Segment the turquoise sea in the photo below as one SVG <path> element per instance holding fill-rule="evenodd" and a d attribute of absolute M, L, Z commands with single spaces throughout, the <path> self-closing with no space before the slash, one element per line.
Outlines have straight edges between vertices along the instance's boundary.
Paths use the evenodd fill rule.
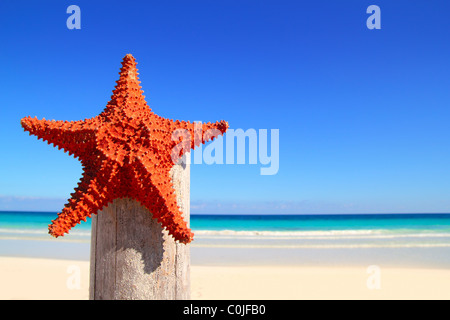
<path fill-rule="evenodd" d="M 295 262 L 316 261 L 320 263 L 325 258 L 335 261 L 345 259 L 349 261 L 362 257 L 379 261 L 393 261 L 401 260 L 405 264 L 426 264 L 450 267 L 450 214 L 362 214 L 328 215 L 196 215 L 192 214 L 190 220 L 190 225 L 195 235 L 192 245 L 192 254 L 194 258 L 203 262 L 231 259 L 249 259 L 249 254 L 254 261 L 267 262 Z M 90 236 L 90 219 L 73 228 L 70 234 L 56 240 L 47 234 L 47 226 L 56 216 L 55 212 L 0 212 L 0 255 L 47 255 L 58 252 L 66 258 L 71 258 L 69 246 L 74 248 L 72 258 L 76 253 L 88 259 Z M 266 258 L 269 251 L 270 257 Z"/>
<path fill-rule="evenodd" d="M 381 237 L 393 237 L 417 236 L 423 238 L 438 238 L 450 236 L 450 214 L 352 214 L 330 215 L 205 215 L 191 215 L 190 226 L 196 234 L 203 237 L 226 236 L 254 236 L 311 238 L 318 237 L 338 237 L 371 235 Z M 11 238 L 36 238 L 47 237 L 47 228 L 52 219 L 56 219 L 57 213 L 53 212 L 30 212 L 0 211 L 0 239 Z M 91 225 L 89 219 L 74 227 L 66 238 L 70 240 L 81 240 L 89 237 Z"/>

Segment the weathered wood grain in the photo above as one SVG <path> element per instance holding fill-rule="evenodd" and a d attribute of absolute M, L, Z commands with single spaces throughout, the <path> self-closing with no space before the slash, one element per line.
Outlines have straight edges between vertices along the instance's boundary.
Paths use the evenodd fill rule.
<path fill-rule="evenodd" d="M 92 223 L 90 275 L 90 299 L 96 300 L 141 299 L 190 299 L 190 246 L 176 242 L 152 216 L 148 210 L 135 200 L 124 198 L 115 200 L 96 215 L 92 216 Z M 189 164 L 180 164 L 174 166 L 171 171 L 171 175 L 177 197 L 178 204 L 182 210 L 184 218 L 189 224 L 190 206 L 190 169 Z"/>

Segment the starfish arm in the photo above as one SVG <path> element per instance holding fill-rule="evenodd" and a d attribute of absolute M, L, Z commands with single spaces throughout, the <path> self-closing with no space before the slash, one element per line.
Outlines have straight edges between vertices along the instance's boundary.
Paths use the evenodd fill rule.
<path fill-rule="evenodd" d="M 229 127 L 228 122 L 224 121 L 224 120 L 213 123 L 194 123 L 182 121 L 177 120 L 170 122 L 171 131 L 176 134 L 171 136 L 173 140 L 174 136 L 177 138 L 184 137 L 180 139 L 186 143 L 186 139 L 190 139 L 190 149 L 193 149 L 203 143 L 205 143 L 225 133 Z M 179 156 L 181 156 L 185 153 L 189 151 L 184 144 L 179 145 L 179 149 L 181 148 L 184 150 L 176 150 L 177 152 L 180 151 Z M 187 138 L 184 133 L 183 130 L 186 130 Z M 182 132 L 176 132 L 181 128 Z M 179 143 L 179 140 L 174 142 Z"/>
<path fill-rule="evenodd" d="M 68 202 L 55 220 L 52 220 L 52 224 L 49 225 L 49 234 L 55 237 L 63 236 L 66 232 L 67 234 L 71 228 L 82 221 L 86 221 L 86 217 L 91 217 L 92 213 L 96 214 L 100 210 L 114 200 L 114 192 L 108 188 L 108 183 L 104 177 L 106 176 L 100 173 L 97 178 L 85 172 L 80 182 Z"/>
<path fill-rule="evenodd" d="M 224 134 L 228 128 L 228 123 L 222 119 L 222 121 L 218 121 L 214 123 L 209 122 L 207 123 L 199 123 L 193 123 L 182 121 L 179 122 L 181 126 L 175 125 L 180 128 L 188 129 L 191 136 L 191 148 L 198 147 L 201 143 L 205 143 L 211 140 L 220 135 Z"/>
<path fill-rule="evenodd" d="M 142 181 L 147 181 L 146 183 L 142 182 L 136 190 L 135 198 L 152 213 L 154 219 L 156 218 L 174 239 L 186 244 L 192 241 L 194 235 L 184 219 L 178 206 L 176 196 L 172 184 L 169 180 L 169 173 L 156 172 L 149 175 L 144 175 Z M 147 182 L 151 180 L 151 184 Z"/>
<path fill-rule="evenodd" d="M 203 134 L 202 143 L 205 143 L 215 138 L 220 135 L 223 135 L 227 130 L 229 126 L 227 122 L 223 120 L 222 121 L 218 121 L 214 123 L 210 123 L 210 122 L 202 124 L 202 128 Z"/>
<path fill-rule="evenodd" d="M 95 146 L 92 137 L 94 136 L 95 118 L 83 121 L 59 121 L 42 119 L 41 121 L 36 118 L 26 117 L 21 119 L 21 124 L 25 131 L 28 131 L 30 135 L 34 135 L 50 144 L 51 143 L 59 148 L 69 152 L 69 155 L 75 154 L 77 157 L 81 154 L 91 152 Z"/>

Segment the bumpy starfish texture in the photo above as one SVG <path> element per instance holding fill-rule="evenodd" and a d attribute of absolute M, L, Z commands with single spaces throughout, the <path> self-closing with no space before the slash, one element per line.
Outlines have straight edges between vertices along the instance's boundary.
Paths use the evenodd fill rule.
<path fill-rule="evenodd" d="M 199 130 L 199 124 L 163 118 L 153 113 L 147 104 L 140 85 L 134 57 L 129 54 L 123 58 L 120 76 L 110 101 L 100 115 L 83 121 L 56 121 L 26 117 L 21 120 L 22 127 L 30 133 L 79 158 L 83 167 L 83 175 L 71 198 L 49 227 L 49 233 L 55 237 L 62 236 L 77 224 L 96 213 L 115 199 L 127 197 L 137 200 L 150 211 L 153 216 L 162 224 L 175 239 L 183 243 L 189 243 L 193 238 L 193 233 L 188 227 L 177 204 L 176 196 L 169 173 L 175 161 L 191 149 L 224 133 L 228 127 L 228 123 L 224 121 L 202 124 Z M 186 132 L 188 136 L 179 135 L 179 139 L 174 139 L 178 132 Z M 203 135 L 201 131 L 211 133 Z"/>

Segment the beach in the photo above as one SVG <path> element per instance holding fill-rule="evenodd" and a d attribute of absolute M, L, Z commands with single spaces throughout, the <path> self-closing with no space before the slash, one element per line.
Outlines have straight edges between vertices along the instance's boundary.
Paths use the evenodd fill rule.
<path fill-rule="evenodd" d="M 372 274 L 368 273 L 368 266 L 331 267 L 321 266 L 283 266 L 279 265 L 267 266 L 213 266 L 191 265 L 191 299 L 224 299 L 228 300 L 247 299 L 283 299 L 287 300 L 298 299 L 450 299 L 450 270 L 440 269 L 380 267 L 380 282 L 378 287 L 368 279 Z M 53 299 L 60 300 L 71 299 L 84 300 L 89 298 L 89 262 L 80 260 L 49 259 L 13 257 L 0 257 L 0 299 Z M 75 279 L 77 274 L 80 278 L 79 284 Z"/>
<path fill-rule="evenodd" d="M 298 300 L 450 300 L 450 125 L 450 41 L 450 19 L 445 16 L 450 10 L 450 1 L 146 1 L 0 1 L 2 60 L 0 191 L 0 300 L 61 300 L 173 298 L 199 300 L 207 308 L 207 300 L 293 300 L 294 310 L 284 315 L 265 313 L 267 319 L 307 316 Z M 158 300 L 155 310 L 171 318 L 169 311 L 179 310 Z M 254 304 L 234 302 L 228 305 L 250 306 Z M 202 315 L 191 310 L 182 315 Z M 311 312 L 323 317 L 321 308 Z"/>
<path fill-rule="evenodd" d="M 424 216 L 312 217 L 192 217 L 191 222 L 196 227 L 194 240 L 190 245 L 191 299 L 261 300 L 340 299 L 450 299 L 450 215 Z M 90 224 L 80 225 L 69 235 L 55 239 L 46 234 L 47 216 L 43 214 L 3 212 L 0 216 L 0 299 L 89 299 Z"/>

